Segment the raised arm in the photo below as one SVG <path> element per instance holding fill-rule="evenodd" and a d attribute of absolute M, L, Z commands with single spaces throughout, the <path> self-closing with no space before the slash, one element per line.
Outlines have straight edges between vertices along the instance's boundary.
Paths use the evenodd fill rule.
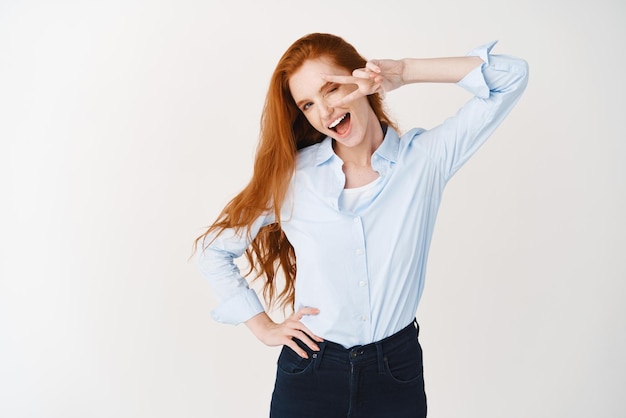
<path fill-rule="evenodd" d="M 474 95 L 454 116 L 447 119 L 440 125 L 426 132 L 422 129 L 412 130 L 411 146 L 418 146 L 430 155 L 433 161 L 437 161 L 440 166 L 443 177 L 447 181 L 484 142 L 504 119 L 520 98 L 528 83 L 528 64 L 522 59 L 511 56 L 490 54 L 495 42 L 490 42 L 471 51 L 464 57 L 390 60 L 374 60 L 367 63 L 365 68 L 356 69 L 351 76 L 337 76 L 323 75 L 328 81 L 340 83 L 349 83 L 357 85 L 357 89 L 334 104 L 338 106 L 362 96 L 377 93 L 382 94 L 407 84 L 423 82 L 445 82 L 456 83 Z"/>
<path fill-rule="evenodd" d="M 463 57 L 429 58 L 422 59 L 406 58 L 401 60 L 403 68 L 403 74 L 402 78 L 403 84 L 427 82 L 456 83 L 466 76 L 469 72 L 483 63 L 483 60 L 477 56 L 467 56 Z"/>
<path fill-rule="evenodd" d="M 353 92 L 331 105 L 336 106 L 341 106 L 360 97 L 375 93 L 384 94 L 407 84 L 425 82 L 448 83 L 456 83 L 462 79 L 475 68 L 484 62 L 479 56 L 465 56 L 463 57 L 428 58 L 406 58 L 399 60 L 382 59 L 367 61 L 366 67 L 354 70 L 351 76 L 322 75 L 327 81 L 345 84 L 355 84 L 359 87 Z"/>
<path fill-rule="evenodd" d="M 444 179 L 448 181 L 468 159 L 476 152 L 508 115 L 520 98 L 527 85 L 529 72 L 528 65 L 524 60 L 513 56 L 492 54 L 491 51 L 496 42 L 492 42 L 473 49 L 467 55 L 479 57 L 485 63 L 469 71 L 457 84 L 475 96 L 459 109 L 454 116 L 447 118 L 442 124 L 423 133 L 417 130 L 411 142 L 412 146 L 417 147 L 431 156 L 432 161 L 437 161 Z"/>

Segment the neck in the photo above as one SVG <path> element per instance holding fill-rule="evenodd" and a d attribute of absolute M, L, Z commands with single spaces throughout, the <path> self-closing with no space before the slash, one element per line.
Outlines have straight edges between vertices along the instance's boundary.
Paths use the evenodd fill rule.
<path fill-rule="evenodd" d="M 371 158 L 373 154 L 383 142 L 383 132 L 380 123 L 377 119 L 373 118 L 371 124 L 370 122 L 363 141 L 359 145 L 352 147 L 346 147 L 335 141 L 333 141 L 333 148 L 335 152 L 345 164 L 361 167 L 369 167 L 371 164 Z"/>

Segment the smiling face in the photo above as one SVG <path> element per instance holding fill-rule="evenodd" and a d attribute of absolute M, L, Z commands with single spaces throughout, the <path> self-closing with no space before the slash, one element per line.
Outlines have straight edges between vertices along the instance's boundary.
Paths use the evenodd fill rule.
<path fill-rule="evenodd" d="M 319 74 L 346 75 L 351 75 L 350 71 L 335 64 L 327 56 L 314 59 L 306 60 L 298 70 L 292 74 L 289 80 L 289 87 L 292 96 L 297 106 L 312 126 L 321 133 L 334 139 L 339 146 L 350 148 L 372 145 L 380 135 L 381 131 L 380 124 L 366 97 L 361 97 L 341 107 L 331 107 L 333 103 L 346 96 L 358 87 L 353 84 L 343 84 L 327 82 Z"/>

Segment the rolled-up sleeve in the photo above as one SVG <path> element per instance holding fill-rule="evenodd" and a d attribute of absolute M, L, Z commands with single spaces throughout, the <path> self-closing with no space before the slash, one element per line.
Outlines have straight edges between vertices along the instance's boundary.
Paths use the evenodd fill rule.
<path fill-rule="evenodd" d="M 423 133 L 416 140 L 417 144 L 429 153 L 433 159 L 439 163 L 442 174 L 446 181 L 470 158 L 502 122 L 519 100 L 528 82 L 528 63 L 524 60 L 513 56 L 491 54 L 491 50 L 497 42 L 491 42 L 469 52 L 467 56 L 479 56 L 484 62 L 471 71 L 457 84 L 474 95 L 454 116 L 449 118 L 439 126 Z"/>
<path fill-rule="evenodd" d="M 210 234 L 201 241 L 196 254 L 197 265 L 204 278 L 208 281 L 210 287 L 217 300 L 218 306 L 211 311 L 212 318 L 219 322 L 230 324 L 238 324 L 246 321 L 265 310 L 255 291 L 248 286 L 248 282 L 242 275 L 234 260 L 242 256 L 258 232 L 260 228 L 273 222 L 273 216 L 261 216 L 253 223 L 249 231 L 241 230 L 227 229 L 218 234 Z"/>

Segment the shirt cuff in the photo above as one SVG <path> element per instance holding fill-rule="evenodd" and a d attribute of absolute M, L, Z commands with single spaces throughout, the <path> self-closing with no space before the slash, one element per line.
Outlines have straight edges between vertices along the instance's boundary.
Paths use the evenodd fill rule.
<path fill-rule="evenodd" d="M 240 294 L 225 301 L 219 306 L 211 312 L 211 317 L 217 322 L 235 325 L 246 321 L 256 315 L 264 311 L 264 309 L 256 293 L 253 289 L 247 289 L 245 293 Z"/>
<path fill-rule="evenodd" d="M 497 42 L 496 40 L 476 48 L 465 54 L 468 56 L 479 56 L 484 62 L 483 64 L 475 68 L 456 84 L 476 96 L 485 99 L 489 97 L 490 93 L 490 89 L 483 74 L 483 68 L 490 64 L 489 55 L 491 50 Z"/>

